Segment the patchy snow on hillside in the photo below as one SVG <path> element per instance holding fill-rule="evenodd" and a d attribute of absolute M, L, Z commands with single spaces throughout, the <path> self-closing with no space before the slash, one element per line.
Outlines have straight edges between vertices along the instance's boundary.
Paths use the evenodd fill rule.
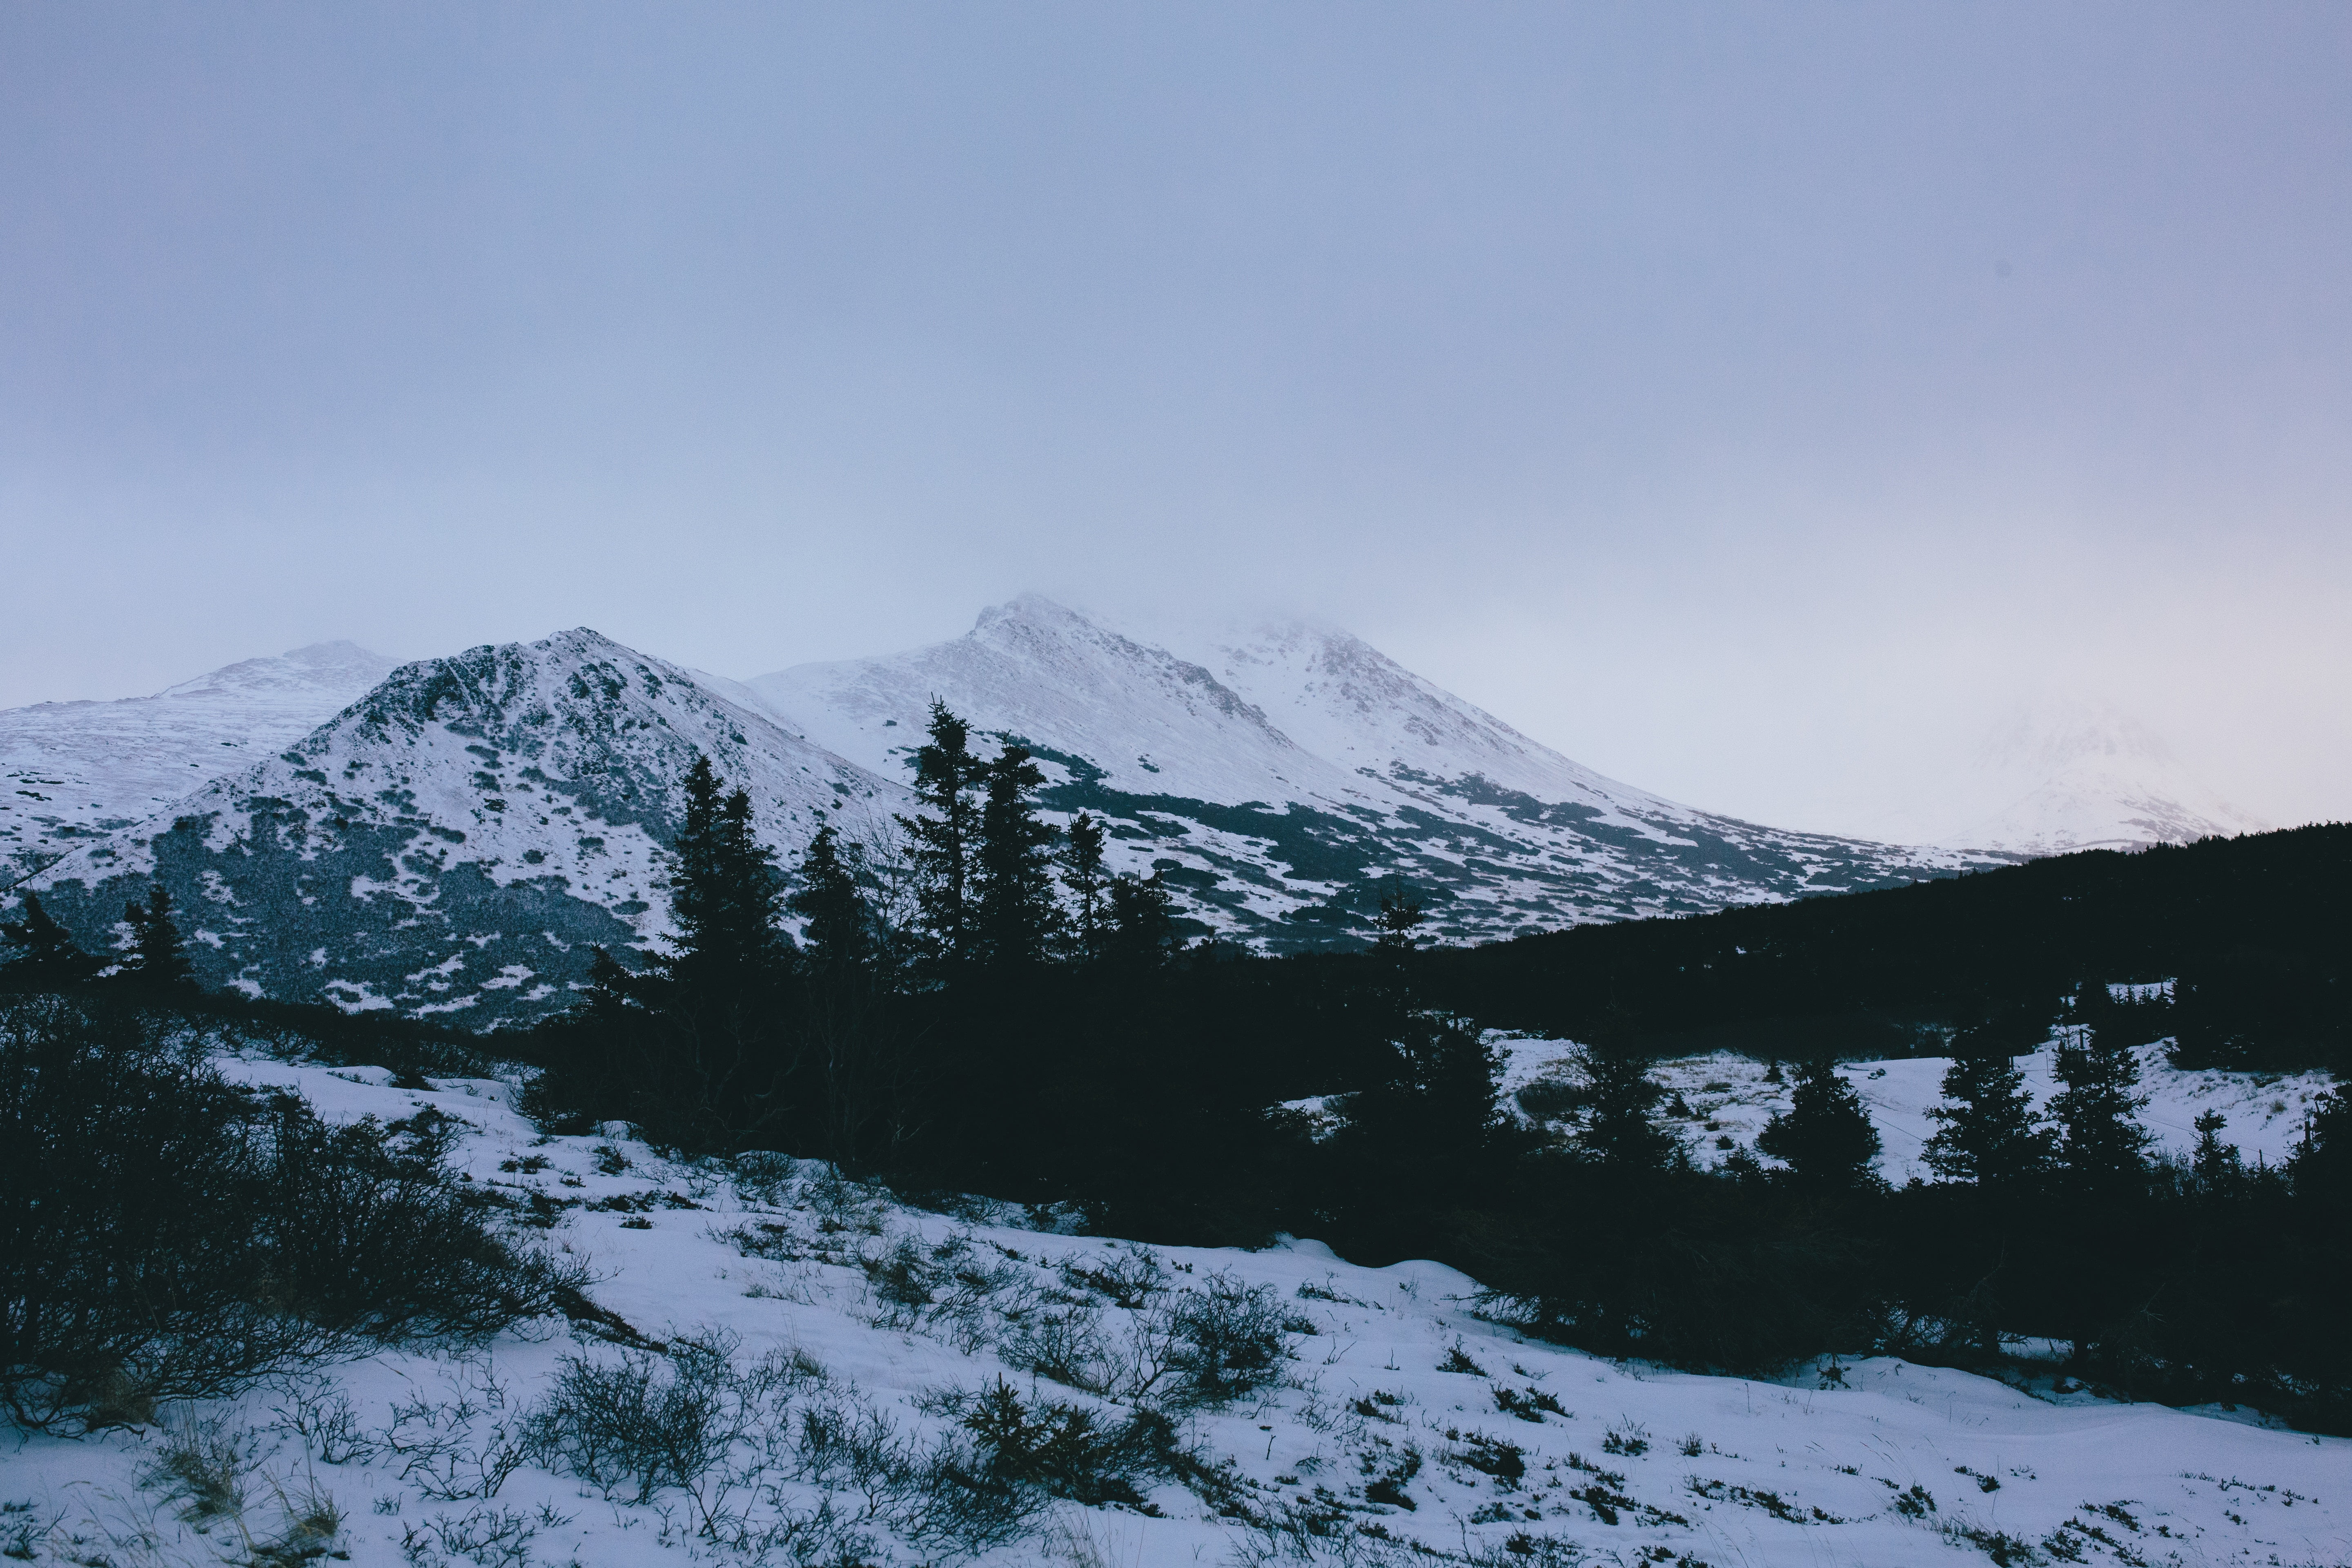
<path fill-rule="evenodd" d="M 329 642 L 231 665 L 149 696 L 110 701 L 47 702 L 0 712 L 0 885 L 37 869 L 90 839 L 140 822 L 218 777 L 242 770 L 299 739 L 373 688 L 394 669 L 394 661 L 347 642 Z"/>
<path fill-rule="evenodd" d="M 163 1428 L 26 1439 L 0 1463 L 0 1551 L 44 1563 L 290 1562 L 316 1546 L 366 1568 L 763 1563 L 1187 1565 L 1271 1563 L 1799 1565 L 2067 1563 L 2319 1564 L 2352 1558 L 2352 1445 L 2152 1406 L 2037 1399 L 1990 1380 L 1885 1359 L 1811 1364 L 1783 1382 L 1678 1374 L 1527 1341 L 1478 1315 L 1475 1282 L 1427 1261 L 1358 1268 L 1306 1239 L 1258 1252 L 1153 1247 L 1051 1233 L 1008 1207 L 973 1201 L 953 1214 L 912 1209 L 810 1163 L 676 1164 L 620 1134 L 545 1138 L 514 1110 L 514 1083 L 454 1079 L 403 1090 L 382 1071 L 233 1061 L 244 1080 L 298 1089 L 331 1119 L 408 1118 L 429 1107 L 463 1126 L 453 1160 L 550 1244 L 593 1261 L 604 1322 L 503 1339 L 475 1356 L 378 1354 L 219 1405 L 169 1413 Z M 536 1442 L 558 1387 L 625 1387 L 632 1368 L 656 1391 L 701 1387 L 716 1416 L 701 1455 L 642 1470 L 592 1445 Z M 975 1520 L 951 1479 L 987 1461 L 986 1432 L 1020 1446 L 1051 1428 L 1040 1472 L 1095 1505 L 1029 1491 L 1013 1510 Z M 237 1486 L 202 1505 L 157 1469 L 166 1449 L 233 1450 Z M 1260 1367 L 1244 1342 L 1278 1348 Z"/>
<path fill-rule="evenodd" d="M 2301 1139 L 2307 1117 L 2334 1084 L 2325 1070 L 2294 1074 L 2179 1069 L 2168 1063 L 2168 1039 L 2139 1047 L 2140 1086 L 2149 1101 L 2138 1113 L 2158 1152 L 2186 1159 L 2196 1143 L 2195 1119 L 2210 1110 L 2226 1118 L 2221 1142 L 2237 1145 L 2246 1163 L 2283 1163 Z M 1735 1144 L 1754 1152 L 1755 1139 L 1771 1116 L 1789 1108 L 1790 1083 L 1770 1081 L 1768 1064 L 1745 1056 L 1718 1052 L 1663 1061 L 1654 1075 L 1670 1091 L 1665 1114 L 1701 1165 L 1717 1165 Z M 1837 1073 L 1854 1088 L 1884 1142 L 1876 1170 L 1891 1183 L 1935 1178 L 1921 1161 L 1921 1149 L 1940 1125 L 1926 1113 L 1943 1102 L 1939 1088 L 1951 1058 L 1923 1057 L 1841 1063 Z M 1507 1052 L 1506 1096 L 1540 1079 L 1579 1080 L 1574 1042 L 1496 1035 L 1496 1043 Z M 2019 1060 L 2027 1090 L 2042 1109 L 2060 1091 L 2055 1077 L 2057 1042 L 2053 1040 Z"/>

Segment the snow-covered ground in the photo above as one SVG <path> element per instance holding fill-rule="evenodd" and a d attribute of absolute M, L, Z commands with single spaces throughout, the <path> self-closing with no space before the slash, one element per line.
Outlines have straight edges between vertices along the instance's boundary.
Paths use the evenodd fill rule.
<path fill-rule="evenodd" d="M 234 1063 L 246 1080 L 296 1088 L 331 1119 L 405 1117 L 432 1105 L 466 1124 L 455 1158 L 472 1180 L 562 1206 L 544 1241 L 593 1261 L 595 1300 L 650 1339 L 723 1344 L 740 1368 L 776 1357 L 765 1429 L 780 1436 L 772 1466 L 730 1498 L 596 1485 L 498 1456 L 569 1357 L 612 1363 L 624 1352 L 586 1332 L 509 1336 L 471 1359 L 387 1353 L 220 1408 L 180 1413 L 248 1456 L 243 1501 L 196 1529 L 169 1487 L 141 1484 L 168 1439 L 157 1430 L 28 1440 L 0 1457 L 0 1552 L 33 1561 L 184 1563 L 252 1560 L 312 1498 L 331 1494 L 341 1527 L 328 1545 L 359 1565 L 636 1564 L 735 1560 L 696 1531 L 706 1508 L 769 1526 L 833 1510 L 768 1561 L 951 1562 L 952 1548 L 902 1540 L 879 1482 L 807 1435 L 880 1419 L 904 1455 L 956 1432 L 958 1397 L 1005 1378 L 1025 1401 L 1053 1400 L 1122 1419 L 1118 1403 L 1038 1377 L 1039 1338 L 1067 1330 L 1062 1358 L 1117 1371 L 1121 1348 L 1184 1290 L 1262 1287 L 1291 1321 L 1278 1382 L 1227 1405 L 1179 1412 L 1176 1435 L 1198 1462 L 1193 1484 L 1143 1481 L 1144 1508 L 1057 1503 L 985 1563 L 1174 1565 L 1316 1561 L 1870 1565 L 1986 1562 L 2315 1564 L 2352 1560 L 2352 1444 L 2153 1406 L 2032 1397 L 1990 1380 L 1879 1359 L 1776 1382 L 1668 1373 L 1528 1342 L 1475 1315 L 1475 1283 L 1428 1261 L 1357 1268 L 1307 1239 L 1254 1253 L 1129 1245 L 1042 1232 L 984 1205 L 957 1215 L 913 1210 L 804 1166 L 747 1173 L 667 1163 L 625 1137 L 544 1138 L 513 1109 L 512 1083 L 447 1080 L 411 1092 L 381 1071 Z M 1762 1110 L 1732 1069 L 1687 1064 L 1695 1090 L 1753 1118 Z"/>
<path fill-rule="evenodd" d="M 2211 1110 L 2227 1119 L 2221 1140 L 2238 1146 L 2246 1163 L 2283 1163 L 2300 1140 L 2308 1112 L 2334 1083 L 2324 1070 L 2288 1075 L 2174 1068 L 2165 1058 L 2169 1040 L 2139 1048 L 2140 1087 L 2149 1101 L 2138 1115 L 2161 1152 L 2186 1157 L 2197 1141 L 2194 1120 Z M 1699 1163 L 1717 1164 L 1730 1151 L 1725 1138 L 1751 1150 L 1769 1116 L 1789 1108 L 1790 1083 L 1769 1081 L 1766 1063 L 1722 1051 L 1664 1061 L 1655 1074 L 1688 1111 L 1669 1111 Z M 1926 1112 L 1943 1102 L 1939 1087 L 1951 1059 L 1923 1057 L 1844 1063 L 1837 1070 L 1857 1091 L 1883 1141 L 1878 1172 L 1894 1184 L 1933 1175 L 1920 1162 L 1921 1148 L 1938 1126 Z M 1507 1096 L 1540 1079 L 1577 1079 L 1574 1043 L 1555 1039 L 1496 1037 L 1507 1058 L 1503 1089 Z M 2021 1062 L 2026 1087 L 2042 1107 L 2059 1090 L 2054 1078 L 2056 1043 L 2052 1040 Z"/>

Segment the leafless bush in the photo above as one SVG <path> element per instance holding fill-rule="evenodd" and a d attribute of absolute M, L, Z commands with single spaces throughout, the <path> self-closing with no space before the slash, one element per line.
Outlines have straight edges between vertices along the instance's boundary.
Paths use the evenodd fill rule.
<path fill-rule="evenodd" d="M 494 1498 L 509 1477 L 530 1458 L 531 1444 L 527 1414 L 513 1403 L 510 1387 L 498 1378 L 488 1359 L 460 1363 L 460 1380 L 455 1399 L 438 1400 L 423 1397 L 394 1405 L 392 1423 L 375 1436 L 376 1447 L 400 1462 L 402 1477 L 428 1497 L 441 1501 Z"/>
<path fill-rule="evenodd" d="M 525 1516 L 511 1510 L 484 1506 L 462 1515 L 441 1514 L 404 1530 L 400 1549 L 412 1568 L 454 1568 L 455 1561 L 463 1560 L 482 1568 L 526 1568 L 532 1561 L 530 1546 L 538 1531 Z"/>

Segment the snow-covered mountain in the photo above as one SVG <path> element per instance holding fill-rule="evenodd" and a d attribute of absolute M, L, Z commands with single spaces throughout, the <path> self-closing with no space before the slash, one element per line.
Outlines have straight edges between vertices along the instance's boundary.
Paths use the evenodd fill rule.
<path fill-rule="evenodd" d="M 900 776 L 935 696 L 987 732 L 1024 740 L 1049 763 L 1048 805 L 1063 815 L 1087 810 L 1109 820 L 1119 869 L 1160 868 L 1195 918 L 1278 952 L 1360 937 L 1389 879 L 1400 879 L 1430 904 L 1433 931 L 1446 940 L 1485 939 L 1582 921 L 1709 910 L 1748 901 L 1890 884 L 1969 864 L 1966 856 L 1770 830 L 1682 806 L 1594 773 L 1405 670 L 1355 637 L 1327 629 L 1286 624 L 1224 643 L 1198 662 L 1124 637 L 1053 602 L 1031 595 L 987 611 L 965 637 L 902 654 L 799 667 L 747 682 L 788 728 L 877 773 Z"/>
<path fill-rule="evenodd" d="M 567 987 L 584 974 L 589 944 L 639 945 L 663 933 L 662 854 L 682 814 L 682 781 L 698 752 L 708 752 L 728 782 L 748 787 L 762 839 L 795 852 L 828 816 L 855 833 L 904 804 L 904 790 L 812 746 L 682 670 L 583 630 L 403 666 L 358 701 L 281 752 L 217 780 L 140 826 L 120 829 L 28 879 L 56 916 L 86 937 L 108 930 L 126 900 L 160 877 L 182 908 L 200 979 L 260 994 L 424 1014 L 463 1012 L 468 1024 L 533 1016 L 565 1003 Z"/>
<path fill-rule="evenodd" d="M 134 824 L 215 779 L 299 740 L 383 679 L 394 661 L 340 640 L 234 664 L 148 697 L 115 700 L 43 703 L 0 712 L 0 886 L 48 863 L 84 843 Z"/>
<path fill-rule="evenodd" d="M 1950 845 L 2039 856 L 2092 847 L 2128 847 L 2266 830 L 2272 826 L 2228 803 L 2188 772 L 2157 734 L 2139 721 L 2111 709 L 2078 704 L 2042 711 L 2019 710 L 1992 733 L 1979 754 L 1979 793 L 2007 803 L 1948 837 Z"/>
<path fill-rule="evenodd" d="M 203 980 L 262 994 L 492 1021 L 525 1019 L 562 1005 L 593 944 L 643 948 L 663 935 L 662 849 L 675 832 L 682 778 L 698 750 L 752 794 L 760 832 L 789 866 L 827 818 L 859 837 L 887 837 L 934 695 L 992 734 L 1025 740 L 1047 765 L 1049 812 L 1105 817 L 1117 869 L 1161 869 L 1190 921 L 1272 952 L 1359 942 L 1385 886 L 1400 880 L 1430 905 L 1433 934 L 1451 941 L 1896 882 L 1969 863 L 1969 857 L 1777 831 L 1690 809 L 1591 773 L 1337 631 L 1286 625 L 1225 642 L 1197 661 L 1129 638 L 1048 601 L 1029 596 L 985 612 L 967 637 L 903 655 L 799 668 L 743 683 L 670 666 L 584 630 L 404 666 L 303 734 L 295 700 L 329 700 L 268 660 L 174 690 L 216 694 L 172 710 L 183 770 L 192 751 L 214 773 L 160 810 L 120 809 L 24 881 L 90 945 L 122 940 L 121 907 L 160 877 L 183 909 Z M 79 704 L 20 711 L 96 716 L 35 758 L 100 753 L 111 713 L 138 704 Z M 351 649 L 346 682 L 367 674 Z"/>

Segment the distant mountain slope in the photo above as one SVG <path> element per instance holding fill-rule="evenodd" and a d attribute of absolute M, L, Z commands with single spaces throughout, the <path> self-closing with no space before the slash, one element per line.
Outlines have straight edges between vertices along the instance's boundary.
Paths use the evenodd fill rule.
<path fill-rule="evenodd" d="M 1770 830 L 1693 810 L 1604 778 L 1541 746 L 1341 633 L 1285 626 L 1217 650 L 1215 669 L 1129 638 L 1032 595 L 985 612 L 967 637 L 903 654 L 800 667 L 747 682 L 786 726 L 877 773 L 901 770 L 935 695 L 986 731 L 1023 739 L 1052 764 L 1048 804 L 1063 815 L 1084 809 L 1109 818 L 1121 868 L 1161 868 L 1197 919 L 1279 952 L 1360 940 L 1389 879 L 1400 879 L 1430 903 L 1434 934 L 1454 941 L 1906 881 L 1969 864 L 1969 857 Z"/>
<path fill-rule="evenodd" d="M 2020 712 L 1992 735 L 1979 756 L 1984 785 L 2008 804 L 1950 836 L 1948 843 L 2042 856 L 2088 847 L 2123 847 L 2265 831 L 2272 826 L 2228 803 L 2188 772 L 2157 734 L 2141 723 L 2112 710 L 2077 704 L 2043 713 Z"/>
<path fill-rule="evenodd" d="M 348 642 L 329 642 L 231 665 L 149 697 L 116 700 L 44 703 L 0 712 L 0 887 L 114 829 L 131 826 L 212 781 L 298 740 L 383 679 L 394 662 Z"/>
<path fill-rule="evenodd" d="M 698 751 L 751 794 L 760 835 L 792 856 L 827 816 L 858 828 L 902 804 L 903 790 L 782 731 L 767 715 L 709 690 L 688 672 L 583 630 L 403 666 L 365 697 L 281 752 L 215 782 L 152 821 L 82 848 L 29 880 L 57 915 L 86 938 L 109 929 L 125 901 L 159 876 L 181 905 L 202 980 L 278 997 L 466 1015 L 468 1023 L 529 1016 L 562 1005 L 569 985 L 584 974 L 589 943 L 627 946 L 663 933 L 662 853 L 682 813 L 681 783 Z"/>

